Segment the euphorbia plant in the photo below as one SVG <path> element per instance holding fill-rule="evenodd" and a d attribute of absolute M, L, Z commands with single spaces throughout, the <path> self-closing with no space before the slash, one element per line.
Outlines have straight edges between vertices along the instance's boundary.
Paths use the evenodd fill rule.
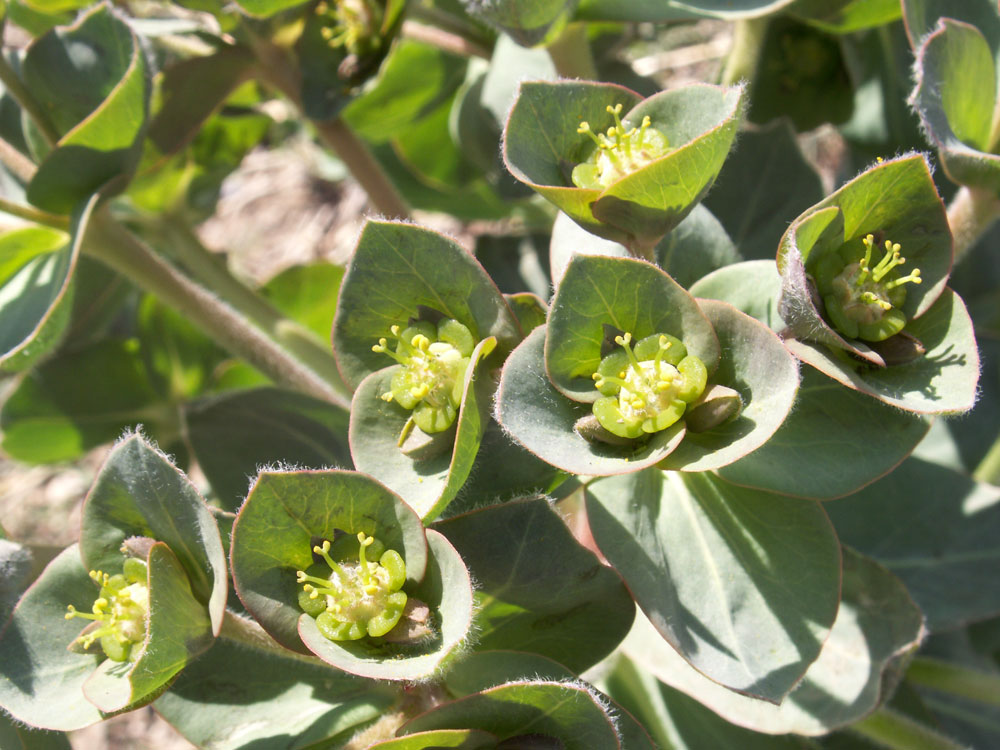
<path fill-rule="evenodd" d="M 997 9 L 995 3 L 623 2 L 543 2 L 437 3 L 265 0 L 149 7 L 9 2 L 5 18 L 33 41 L 0 57 L 0 209 L 26 223 L 0 233 L 0 367 L 7 376 L 0 419 L 4 452 L 25 463 L 72 461 L 113 442 L 84 502 L 78 544 L 56 550 L 4 517 L 0 549 L 0 746 L 65 745 L 64 733 L 149 704 L 197 747 L 520 748 L 789 747 L 870 739 L 894 748 L 1000 744 L 991 728 L 965 722 L 998 687 L 994 632 L 1000 607 L 990 568 L 1000 527 L 996 243 L 975 243 L 995 218 Z M 208 251 L 196 230 L 238 182 L 222 184 L 252 149 L 307 154 L 325 176 L 357 180 L 373 204 L 345 263 L 293 266 L 255 288 Z M 660 81 L 640 75 L 659 55 L 623 67 L 613 21 L 644 32 L 694 15 L 716 17 L 735 42 L 718 81 Z M 901 19 L 915 52 L 913 105 L 937 154 L 924 154 L 903 98 L 910 55 Z M 803 140 L 844 156 L 819 176 L 797 145 Z M 264 231 L 269 253 L 297 241 Z M 807 138 L 793 128 L 837 120 Z"/>

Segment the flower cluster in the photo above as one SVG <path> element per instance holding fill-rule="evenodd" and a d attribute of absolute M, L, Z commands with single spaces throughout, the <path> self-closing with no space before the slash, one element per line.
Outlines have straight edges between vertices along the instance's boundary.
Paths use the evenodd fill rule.
<path fill-rule="evenodd" d="M 906 324 L 907 318 L 900 308 L 906 300 L 906 283 L 921 284 L 920 269 L 914 269 L 906 276 L 900 276 L 900 268 L 907 260 L 902 256 L 900 244 L 885 240 L 883 257 L 872 268 L 872 255 L 876 244 L 874 235 L 869 234 L 861 240 L 865 250 L 859 259 L 854 243 L 847 243 L 838 250 L 826 253 L 816 264 L 815 278 L 827 314 L 836 329 L 849 338 L 857 338 L 875 342 L 882 341 L 900 332 Z"/>
<path fill-rule="evenodd" d="M 571 175 L 573 183 L 579 188 L 604 189 L 619 180 L 667 154 L 670 150 L 668 139 L 663 133 L 652 127 L 650 116 L 645 116 L 638 128 L 634 127 L 627 129 L 620 118 L 622 107 L 620 103 L 613 107 L 609 105 L 606 110 L 614 117 L 615 125 L 608 128 L 606 134 L 595 134 L 586 120 L 582 122 L 576 132 L 590 136 L 596 147 L 586 160 L 575 167 Z"/>
<path fill-rule="evenodd" d="M 123 662 L 135 657 L 137 649 L 133 647 L 144 640 L 149 606 L 149 596 L 147 584 L 147 565 L 137 558 L 126 558 L 122 574 L 109 575 L 97 570 L 89 571 L 90 578 L 101 587 L 99 595 L 93 604 L 91 613 L 80 612 L 69 604 L 66 619 L 80 618 L 93 620 L 74 642 L 88 650 L 98 640 L 106 656 L 113 661 Z"/>
<path fill-rule="evenodd" d="M 333 641 L 357 640 L 366 636 L 378 637 L 386 635 L 400 621 L 408 596 L 400 590 L 406 579 L 406 566 L 399 552 L 387 549 L 372 537 L 360 532 L 355 536 L 343 535 L 333 545 L 327 540 L 312 549 L 325 562 L 315 564 L 307 571 L 297 570 L 297 582 L 304 585 L 298 595 L 299 608 L 316 619 L 317 630 L 326 638 Z M 368 561 L 369 556 L 379 559 L 378 563 Z M 356 556 L 357 562 L 347 561 Z"/>
<path fill-rule="evenodd" d="M 465 374 L 476 342 L 470 330 L 462 323 L 446 317 L 435 326 L 427 321 L 418 321 L 401 331 L 398 325 L 391 326 L 390 332 L 396 342 L 395 349 L 390 349 L 387 338 L 381 338 L 371 350 L 389 355 L 403 367 L 392 377 L 390 390 L 380 396 L 384 401 L 394 401 L 413 413 L 400 439 L 401 445 L 414 424 L 429 435 L 447 430 L 455 421 L 463 394 Z"/>
<path fill-rule="evenodd" d="M 614 338 L 620 348 L 604 357 L 597 371 L 593 375 L 597 389 L 604 395 L 593 404 L 593 414 L 605 429 L 620 437 L 633 439 L 668 428 L 682 417 L 688 405 L 698 399 L 705 390 L 708 375 L 706 366 L 699 358 L 688 354 L 685 345 L 675 337 L 660 333 L 643 338 L 633 347 L 631 333 Z"/>

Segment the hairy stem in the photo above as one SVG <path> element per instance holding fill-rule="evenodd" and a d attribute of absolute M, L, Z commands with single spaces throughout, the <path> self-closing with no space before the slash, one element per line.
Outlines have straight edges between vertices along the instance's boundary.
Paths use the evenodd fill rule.
<path fill-rule="evenodd" d="M 0 162 L 15 176 L 26 184 L 32 180 L 37 170 L 36 165 L 26 156 L 4 139 L 0 137 Z"/>
<path fill-rule="evenodd" d="M 964 750 L 962 745 L 898 712 L 884 708 L 851 725 L 849 730 L 892 750 Z"/>
<path fill-rule="evenodd" d="M 30 206 L 19 204 L 0 197 L 0 211 L 35 223 L 63 230 L 68 232 L 70 224 L 68 217 L 43 211 Z"/>
<path fill-rule="evenodd" d="M 595 80 L 599 77 L 592 54 L 585 23 L 569 23 L 562 32 L 546 49 L 559 75 L 568 78 L 577 78 L 585 80 Z"/>
<path fill-rule="evenodd" d="M 990 192 L 964 186 L 959 189 L 948 208 L 947 217 L 954 239 L 954 261 L 957 265 L 965 255 L 1000 216 L 1000 198 Z"/>
<path fill-rule="evenodd" d="M 975 670 L 949 662 L 926 657 L 918 657 L 913 659 L 906 673 L 906 679 L 909 683 L 949 693 L 993 706 L 1000 706 L 1000 676 Z"/>
<path fill-rule="evenodd" d="M 405 202 L 367 146 L 338 116 L 330 120 L 320 121 L 310 120 L 320 141 L 343 161 L 353 176 L 366 192 L 378 212 L 389 218 L 408 218 L 409 210 Z M 250 34 L 251 46 L 260 63 L 258 69 L 260 77 L 290 100 L 302 111 L 301 90 L 301 77 L 291 61 L 286 51 L 268 41 Z"/>
<path fill-rule="evenodd" d="M 720 83 L 730 86 L 742 80 L 752 81 L 755 76 L 763 48 L 764 41 L 770 21 L 769 15 L 757 18 L 745 19 L 737 21 L 734 26 L 734 33 L 732 46 L 720 76 Z"/>
<path fill-rule="evenodd" d="M 311 331 L 284 315 L 258 293 L 245 285 L 231 274 L 224 261 L 205 247 L 190 226 L 182 220 L 167 216 L 156 224 L 157 232 L 168 240 L 169 250 L 174 257 L 195 279 L 245 316 L 319 375 L 332 387 L 341 393 L 340 406 L 350 408 L 350 389 L 342 380 L 328 341 L 322 341 Z"/>
<path fill-rule="evenodd" d="M 49 146 L 54 146 L 59 139 L 59 133 L 52 124 L 47 114 L 28 89 L 4 56 L 0 53 L 0 79 L 9 94 L 15 99 L 37 128 Z"/>
<path fill-rule="evenodd" d="M 402 24 L 402 36 L 428 44 L 449 53 L 469 57 L 474 56 L 490 60 L 491 52 L 489 48 L 463 36 L 445 30 L 440 28 L 408 20 Z"/>
<path fill-rule="evenodd" d="M 184 276 L 141 241 L 101 211 L 90 221 L 83 250 L 120 273 L 192 321 L 224 348 L 242 358 L 280 384 L 342 406 L 344 398 L 328 383 L 311 369 L 295 358 L 245 317 L 213 294 Z"/>

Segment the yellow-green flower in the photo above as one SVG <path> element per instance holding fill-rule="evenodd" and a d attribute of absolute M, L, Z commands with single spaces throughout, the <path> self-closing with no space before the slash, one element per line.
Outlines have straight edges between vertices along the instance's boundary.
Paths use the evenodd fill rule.
<path fill-rule="evenodd" d="M 613 107 L 609 105 L 606 110 L 614 116 L 615 124 L 604 133 L 595 134 L 587 121 L 582 122 L 576 132 L 587 135 L 594 141 L 595 147 L 587 160 L 575 167 L 571 175 L 573 183 L 579 188 L 603 189 L 665 155 L 671 150 L 666 136 L 652 126 L 649 115 L 644 117 L 638 128 L 632 127 L 627 129 L 620 118 L 622 107 L 620 103 Z"/>
<path fill-rule="evenodd" d="M 101 587 L 99 595 L 93 604 L 91 613 L 79 612 L 70 604 L 65 619 L 81 618 L 93 620 L 76 640 L 84 649 L 89 649 L 97 640 L 108 659 L 123 662 L 137 656 L 136 644 L 144 642 L 149 606 L 149 595 L 147 585 L 147 565 L 136 558 L 126 558 L 122 574 L 110 575 L 94 569 L 89 572 L 90 577 Z"/>

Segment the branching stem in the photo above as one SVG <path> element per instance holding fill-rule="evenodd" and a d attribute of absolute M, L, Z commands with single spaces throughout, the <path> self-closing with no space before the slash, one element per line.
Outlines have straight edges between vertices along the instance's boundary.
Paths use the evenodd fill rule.
<path fill-rule="evenodd" d="M 911 684 L 934 689 L 992 706 L 1000 706 L 1000 679 L 997 675 L 975 670 L 953 663 L 926 657 L 917 657 L 912 660 L 906 674 L 906 680 Z"/>
<path fill-rule="evenodd" d="M 0 197 L 0 211 L 35 223 L 66 231 L 68 231 L 70 223 L 68 217 L 43 211 L 34 207 L 16 203 Z"/>
<path fill-rule="evenodd" d="M 344 405 L 344 397 L 314 371 L 295 358 L 244 316 L 216 296 L 186 277 L 135 236 L 109 217 L 105 212 L 98 212 L 90 222 L 83 250 L 120 273 L 198 325 L 222 347 L 243 358 L 280 384 L 339 405 Z"/>
<path fill-rule="evenodd" d="M 770 16 L 763 16 L 758 18 L 744 19 L 735 22 L 732 46 L 720 76 L 720 84 L 731 86 L 742 80 L 753 81 L 758 67 L 765 37 L 770 23 Z"/>
<path fill-rule="evenodd" d="M 36 126 L 49 146 L 53 146 L 59 141 L 59 134 L 49 119 L 48 115 L 28 89 L 4 56 L 0 53 L 0 79 L 7 91 L 14 98 Z"/>
<path fill-rule="evenodd" d="M 965 750 L 964 746 L 896 711 L 884 707 L 867 717 L 849 726 L 849 730 L 892 750 L 913 750 L 918 747 L 922 750 Z"/>
<path fill-rule="evenodd" d="M 568 24 L 557 38 L 551 43 L 546 48 L 558 74 L 566 78 L 576 78 L 586 80 L 597 80 L 598 75 L 586 29 L 586 24 L 581 22 Z"/>
<path fill-rule="evenodd" d="M 981 482 L 1000 486 L 1000 434 L 996 439 L 985 456 L 978 465 L 973 473 L 973 478 Z"/>
<path fill-rule="evenodd" d="M 15 176 L 26 184 L 32 180 L 37 170 L 37 168 L 31 160 L 7 141 L 0 137 L 0 162 Z"/>
<path fill-rule="evenodd" d="M 960 187 L 948 208 L 948 220 L 954 239 L 954 261 L 956 265 L 1000 216 L 1000 198 L 990 192 L 970 187 Z"/>

